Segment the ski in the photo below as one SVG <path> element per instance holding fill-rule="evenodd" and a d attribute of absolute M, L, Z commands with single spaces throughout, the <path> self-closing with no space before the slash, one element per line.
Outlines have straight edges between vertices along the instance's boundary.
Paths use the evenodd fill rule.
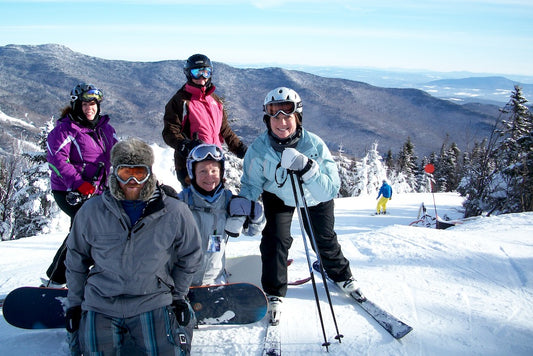
<path fill-rule="evenodd" d="M 292 286 L 296 286 L 304 284 L 310 281 L 311 279 L 311 277 L 305 277 L 305 278 L 289 282 L 288 281 L 288 285 Z"/>
<path fill-rule="evenodd" d="M 281 335 L 279 322 L 275 325 L 270 322 L 269 319 L 267 326 L 266 335 L 265 335 L 263 351 L 262 356 L 281 356 Z"/>
<path fill-rule="evenodd" d="M 400 339 L 409 333 L 413 328 L 397 318 L 367 298 L 361 300 L 360 296 L 355 293 L 351 293 L 349 296 L 382 327 L 396 339 Z M 313 269 L 319 272 L 320 268 L 317 260 L 313 264 Z M 328 281 L 339 290 L 341 289 L 332 280 L 328 278 Z"/>

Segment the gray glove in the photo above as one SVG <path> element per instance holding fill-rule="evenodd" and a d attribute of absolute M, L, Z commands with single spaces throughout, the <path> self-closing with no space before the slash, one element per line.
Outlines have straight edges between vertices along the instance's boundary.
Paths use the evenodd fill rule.
<path fill-rule="evenodd" d="M 240 235 L 243 229 L 243 226 L 246 221 L 247 217 L 245 216 L 233 216 L 235 217 L 230 217 L 226 220 L 225 229 L 224 227 L 225 232 L 228 236 L 236 238 Z"/>
<path fill-rule="evenodd" d="M 287 148 L 282 152 L 281 165 L 282 167 L 288 170 L 296 171 L 300 171 L 304 169 L 308 161 L 308 157 L 293 148 Z"/>
<path fill-rule="evenodd" d="M 253 201 L 243 197 L 235 196 L 230 201 L 228 205 L 228 214 L 232 217 L 236 217 L 245 216 L 249 218 L 252 223 L 257 223 L 262 219 L 263 213 L 263 208 L 261 203 Z"/>
<path fill-rule="evenodd" d="M 314 176 L 319 171 L 318 164 L 314 161 L 298 151 L 293 148 L 287 148 L 282 152 L 281 162 L 281 166 L 286 169 L 291 171 L 295 171 L 299 177 L 301 177 L 304 182 L 306 182 Z"/>

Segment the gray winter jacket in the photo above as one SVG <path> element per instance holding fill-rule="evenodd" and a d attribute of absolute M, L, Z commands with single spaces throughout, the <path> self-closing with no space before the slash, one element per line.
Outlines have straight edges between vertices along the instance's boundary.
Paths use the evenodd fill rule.
<path fill-rule="evenodd" d="M 116 199 L 107 191 L 102 195 L 91 198 L 82 207 L 76 215 L 67 243 L 67 261 L 68 307 L 81 305 L 83 310 L 91 310 L 114 317 L 124 318 L 133 316 L 171 304 L 172 300 L 182 299 L 186 296 L 194 274 L 202 265 L 203 253 L 199 231 L 191 213 L 185 204 L 157 189 L 153 198 L 149 200 L 141 218 L 132 228 L 128 216 L 122 207 L 120 201 Z"/>
<path fill-rule="evenodd" d="M 205 252 L 203 265 L 194 276 L 192 285 L 207 285 L 224 283 L 225 257 L 225 252 L 228 239 L 228 235 L 225 232 L 225 227 L 229 219 L 236 219 L 243 223 L 245 219 L 240 217 L 231 218 L 227 211 L 227 207 L 232 195 L 230 190 L 224 189 L 219 196 L 210 202 L 193 187 L 189 186 L 181 191 L 178 195 L 190 208 L 195 218 L 199 228 L 202 239 L 202 247 Z M 259 234 L 262 230 L 266 222 L 264 216 L 261 221 L 254 223 L 250 222 L 247 227 L 242 230 L 242 233 L 248 236 L 253 236 Z"/>

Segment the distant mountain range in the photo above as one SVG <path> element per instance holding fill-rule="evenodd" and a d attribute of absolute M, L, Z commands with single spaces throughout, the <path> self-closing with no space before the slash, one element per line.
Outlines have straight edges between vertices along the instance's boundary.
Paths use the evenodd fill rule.
<path fill-rule="evenodd" d="M 322 137 L 334 152 L 342 145 L 346 153 L 360 157 L 375 141 L 379 144 L 378 149 L 384 153 L 390 149 L 396 154 L 409 136 L 419 157 L 439 150 L 447 136 L 463 150 L 469 149 L 475 141 L 488 136 L 503 104 L 495 105 L 483 101 L 462 105 L 429 94 L 428 90 L 444 90 L 455 85 L 471 86 L 472 78 L 451 82 L 426 82 L 428 92 L 413 88 L 384 88 L 353 80 L 321 76 L 302 71 L 271 67 L 265 68 L 238 68 L 214 61 L 214 82 L 217 87 L 217 93 L 224 98 L 233 129 L 249 145 L 265 128 L 262 119 L 262 103 L 267 91 L 279 86 L 286 86 L 295 89 L 303 99 L 304 126 Z M 60 45 L 48 44 L 35 46 L 23 45 L 9 45 L 0 47 L 0 111 L 12 117 L 41 126 L 52 117 L 57 119 L 62 107 L 68 104 L 70 89 L 79 82 L 92 82 L 106 92 L 101 111 L 110 115 L 119 136 L 136 135 L 148 141 L 164 145 L 161 135 L 164 106 L 185 80 L 182 70 L 184 60 L 173 60 L 154 62 L 137 62 L 103 59 L 80 54 Z M 0 121 L 2 144 L 6 150 L 7 137 L 36 136 L 23 127 Z M 503 82 L 501 77 L 497 85 L 508 92 L 513 89 L 513 81 Z M 486 89 L 495 78 L 476 78 Z"/>
<path fill-rule="evenodd" d="M 533 83 L 533 76 L 512 75 L 508 77 L 503 75 L 471 73 L 467 72 L 439 72 L 404 70 L 399 69 L 395 71 L 369 68 L 332 68 L 308 66 L 293 66 L 289 69 L 296 69 L 322 76 L 348 79 L 365 82 L 372 85 L 391 88 L 414 88 L 426 91 L 436 97 L 453 101 L 459 104 L 473 102 L 501 105 L 509 102 L 509 96 L 515 85 L 520 85 L 526 98 L 533 98 Z"/>

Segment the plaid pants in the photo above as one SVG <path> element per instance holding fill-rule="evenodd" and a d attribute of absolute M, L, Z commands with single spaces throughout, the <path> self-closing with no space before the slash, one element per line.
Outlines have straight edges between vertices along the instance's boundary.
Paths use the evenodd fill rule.
<path fill-rule="evenodd" d="M 111 355 L 169 355 L 182 356 L 190 354 L 191 344 L 193 334 L 194 318 L 191 318 L 191 322 L 185 327 L 179 325 L 170 307 L 163 307 L 130 318 L 116 318 L 92 311 L 83 312 L 78 334 L 79 340 L 79 347 L 84 355 L 104 356 Z M 77 346 L 70 344 L 72 352 Z M 72 344 L 76 338 L 71 338 Z"/>

